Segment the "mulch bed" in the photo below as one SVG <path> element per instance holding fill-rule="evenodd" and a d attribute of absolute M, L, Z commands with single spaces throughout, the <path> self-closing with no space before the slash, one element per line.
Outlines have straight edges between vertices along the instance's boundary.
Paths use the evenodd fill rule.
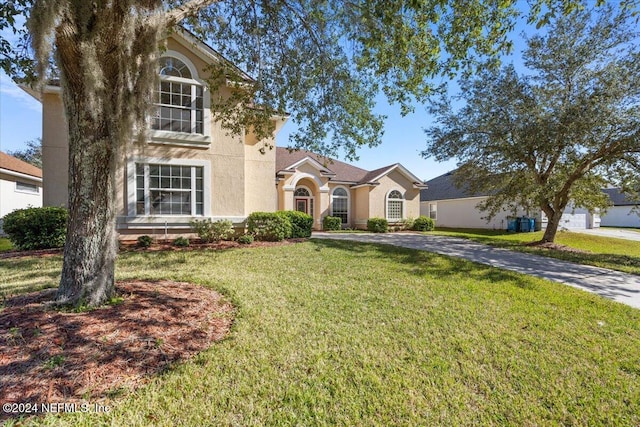
<path fill-rule="evenodd" d="M 136 241 L 122 241 L 120 244 L 120 252 L 143 252 L 166 251 L 184 251 L 205 249 L 216 250 L 222 250 L 236 248 L 245 248 L 275 246 L 289 245 L 306 241 L 308 239 L 302 238 L 296 238 L 277 242 L 255 241 L 250 244 L 241 244 L 235 241 L 223 241 L 216 243 L 204 243 L 197 241 L 191 241 L 189 247 L 178 247 L 173 245 L 171 241 L 161 241 L 154 243 L 151 247 L 145 248 L 139 247 Z M 58 249 L 31 250 L 27 251 L 11 250 L 0 253 L 0 259 L 17 258 L 37 256 L 42 256 L 61 255 L 63 250 Z"/>
<path fill-rule="evenodd" d="M 63 312 L 52 310 L 50 302 L 55 296 L 55 289 L 20 295 L 7 299 L 0 315 L 0 403 L 13 402 L 97 402 L 113 396 L 122 390 L 134 388 L 177 361 L 186 359 L 228 336 L 234 317 L 234 308 L 222 295 L 210 289 L 192 284 L 169 281 L 128 281 L 117 283 L 116 289 L 123 302 L 84 313 Z M 0 411 L 0 420 L 16 415 Z"/>

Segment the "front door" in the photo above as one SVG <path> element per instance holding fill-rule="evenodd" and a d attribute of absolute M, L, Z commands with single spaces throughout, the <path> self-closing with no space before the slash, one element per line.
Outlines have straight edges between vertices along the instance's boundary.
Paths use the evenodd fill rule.
<path fill-rule="evenodd" d="M 304 213 L 308 214 L 308 199 L 296 199 L 295 202 L 296 210 Z"/>

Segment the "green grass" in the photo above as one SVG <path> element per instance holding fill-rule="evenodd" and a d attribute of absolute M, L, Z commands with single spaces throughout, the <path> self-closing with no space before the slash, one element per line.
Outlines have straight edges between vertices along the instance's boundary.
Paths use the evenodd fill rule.
<path fill-rule="evenodd" d="M 551 250 L 523 245 L 542 239 L 543 231 L 528 233 L 515 233 L 502 230 L 472 229 L 448 229 L 442 228 L 428 233 L 434 234 L 465 238 L 489 245 L 561 259 L 579 263 L 617 270 L 634 274 L 640 274 L 640 243 L 635 241 L 564 231 L 559 231 L 556 237 L 555 243 L 586 251 L 590 253 L 577 253 Z"/>
<path fill-rule="evenodd" d="M 231 336 L 189 361 L 177 365 L 136 391 L 119 390 L 108 403 L 112 409 L 109 414 L 64 414 L 31 421 L 46 425 L 93 425 L 164 426 L 241 425 L 245 426 L 334 425 L 354 426 L 427 425 L 638 425 L 640 421 L 640 311 L 567 286 L 435 254 L 394 247 L 334 241 L 314 240 L 291 246 L 220 251 L 125 253 L 118 258 L 117 279 L 170 279 L 197 283 L 223 292 L 238 306 L 238 315 Z M 5 260 L 0 263 L 0 282 L 8 293 L 15 281 L 18 290 L 55 283 L 55 272 L 60 266 L 60 256 L 43 259 Z M 30 277 L 40 268 L 49 273 Z"/>
<path fill-rule="evenodd" d="M 8 238 L 0 238 L 0 252 L 7 251 L 13 249 L 13 245 L 12 244 Z"/>

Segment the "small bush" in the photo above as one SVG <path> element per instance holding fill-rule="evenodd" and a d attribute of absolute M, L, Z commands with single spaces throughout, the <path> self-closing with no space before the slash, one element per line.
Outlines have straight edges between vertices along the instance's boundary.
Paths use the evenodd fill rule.
<path fill-rule="evenodd" d="M 190 244 L 190 242 L 188 238 L 180 236 L 181 237 L 178 237 L 173 241 L 173 245 L 177 247 L 188 247 Z"/>
<path fill-rule="evenodd" d="M 291 230 L 291 235 L 286 237 L 297 238 L 306 238 L 311 236 L 313 225 L 313 217 L 303 212 L 295 211 L 280 211 L 276 213 L 287 218 L 291 224 L 292 232 Z"/>
<path fill-rule="evenodd" d="M 253 243 L 254 239 L 253 235 L 249 234 L 245 234 L 240 236 L 239 236 L 237 240 L 240 244 L 249 244 Z"/>
<path fill-rule="evenodd" d="M 412 230 L 414 226 L 415 222 L 415 219 L 410 217 L 402 220 L 400 224 L 400 229 L 403 230 Z"/>
<path fill-rule="evenodd" d="M 137 238 L 137 243 L 138 247 L 145 248 L 147 248 L 151 246 L 153 242 L 153 238 L 151 236 L 147 235 L 142 235 Z"/>
<path fill-rule="evenodd" d="M 67 227 L 68 213 L 67 209 L 58 207 L 42 207 L 38 208 L 29 208 L 16 210 L 4 216 L 3 221 L 4 232 L 8 235 L 10 240 L 16 248 L 23 250 L 58 248 L 64 245 Z"/>
<path fill-rule="evenodd" d="M 382 218 L 370 218 L 367 222 L 367 230 L 371 232 L 378 233 L 386 233 L 388 230 L 388 222 L 386 219 Z"/>
<path fill-rule="evenodd" d="M 214 222 L 209 218 L 201 220 L 194 220 L 190 221 L 190 225 L 193 230 L 204 243 L 218 242 L 222 240 L 227 239 L 234 234 L 234 230 L 232 222 L 229 220 L 219 220 Z"/>
<path fill-rule="evenodd" d="M 341 218 L 329 216 L 325 216 L 323 220 L 323 230 L 328 231 L 332 231 L 341 230 Z"/>
<path fill-rule="evenodd" d="M 247 222 L 248 232 L 254 236 L 256 240 L 273 241 L 280 241 L 291 236 L 292 232 L 292 227 L 291 223 L 287 217 L 276 213 L 264 212 L 255 212 L 249 215 Z"/>
<path fill-rule="evenodd" d="M 412 229 L 416 231 L 430 231 L 434 230 L 434 220 L 426 216 L 419 216 L 414 222 L 413 227 Z"/>

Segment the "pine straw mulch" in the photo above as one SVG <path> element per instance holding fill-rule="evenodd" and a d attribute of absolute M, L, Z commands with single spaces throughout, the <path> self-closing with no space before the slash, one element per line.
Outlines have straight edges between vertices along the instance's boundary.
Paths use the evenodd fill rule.
<path fill-rule="evenodd" d="M 16 296 L 5 301 L 5 307 L 0 313 L 0 403 L 13 402 L 86 402 L 106 399 L 124 389 L 133 388 L 144 383 L 153 375 L 164 370 L 174 362 L 186 359 L 228 336 L 234 317 L 234 308 L 221 294 L 202 286 L 163 280 L 154 282 L 140 281 L 119 282 L 115 287 L 122 302 L 83 313 L 62 312 L 51 309 L 50 302 L 55 295 L 55 289 Z M 0 410 L 0 420 L 12 415 Z"/>

